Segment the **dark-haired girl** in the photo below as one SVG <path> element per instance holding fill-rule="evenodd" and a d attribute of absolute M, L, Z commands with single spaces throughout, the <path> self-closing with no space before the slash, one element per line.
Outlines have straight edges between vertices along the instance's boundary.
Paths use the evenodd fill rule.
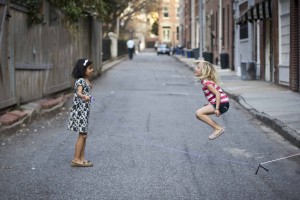
<path fill-rule="evenodd" d="M 88 121 L 90 109 L 91 101 L 91 84 L 89 80 L 92 77 L 93 71 L 92 61 L 85 59 L 79 59 L 76 64 L 73 70 L 72 75 L 74 79 L 76 79 L 75 83 L 74 92 L 73 104 L 71 109 L 70 114 L 68 125 L 68 130 L 73 131 L 79 132 L 79 136 L 75 145 L 75 149 L 74 158 L 71 163 L 71 166 L 76 167 L 92 167 L 93 163 L 85 159 L 84 154 L 86 142 L 88 126 Z"/>

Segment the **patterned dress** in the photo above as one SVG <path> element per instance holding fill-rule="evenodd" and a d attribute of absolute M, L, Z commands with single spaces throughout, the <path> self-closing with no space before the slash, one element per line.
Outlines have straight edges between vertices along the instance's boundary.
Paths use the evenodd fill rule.
<path fill-rule="evenodd" d="M 91 101 L 86 101 L 78 96 L 77 93 L 78 86 L 82 86 L 83 88 L 82 93 L 91 97 L 91 93 L 90 91 L 91 89 L 87 82 L 82 78 L 80 78 L 75 82 L 74 93 L 73 104 L 71 109 L 70 114 L 68 125 L 68 130 L 73 131 L 85 133 L 87 133 L 88 127 L 88 121 L 90 110 Z"/>

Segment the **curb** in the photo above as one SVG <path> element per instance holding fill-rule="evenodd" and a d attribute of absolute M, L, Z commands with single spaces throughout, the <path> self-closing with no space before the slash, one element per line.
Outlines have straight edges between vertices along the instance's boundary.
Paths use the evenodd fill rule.
<path fill-rule="evenodd" d="M 283 122 L 276 118 L 272 117 L 267 114 L 266 113 L 257 111 L 257 110 L 249 105 L 242 96 L 238 95 L 232 94 L 226 91 L 226 92 L 230 97 L 232 99 L 236 102 L 242 107 L 246 110 L 254 117 L 262 122 L 278 133 L 284 138 L 292 144 L 300 148 L 300 137 L 294 132 L 298 132 L 297 131 L 288 126 Z"/>
<path fill-rule="evenodd" d="M 104 62 L 102 68 L 101 72 L 103 73 L 107 71 L 113 67 L 117 65 L 121 62 L 127 59 L 127 55 L 125 56 L 124 56 L 117 60 L 109 61 Z"/>
<path fill-rule="evenodd" d="M 56 98 L 50 98 L 52 99 L 47 98 L 43 99 L 20 106 L 20 110 L 16 110 L 9 112 L 5 113 L 4 115 L 0 116 L 0 133 L 2 133 L 6 131 L 16 129 L 20 127 L 23 123 L 30 122 L 38 117 L 55 111 L 62 107 L 66 102 L 72 95 L 68 94 L 65 94 L 60 96 Z"/>

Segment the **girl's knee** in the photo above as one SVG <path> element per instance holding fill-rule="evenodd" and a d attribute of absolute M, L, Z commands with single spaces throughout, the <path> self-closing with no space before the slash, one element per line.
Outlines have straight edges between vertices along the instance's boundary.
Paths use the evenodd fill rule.
<path fill-rule="evenodd" d="M 196 112 L 196 118 L 201 119 L 199 118 L 203 115 L 202 114 L 198 109 Z"/>

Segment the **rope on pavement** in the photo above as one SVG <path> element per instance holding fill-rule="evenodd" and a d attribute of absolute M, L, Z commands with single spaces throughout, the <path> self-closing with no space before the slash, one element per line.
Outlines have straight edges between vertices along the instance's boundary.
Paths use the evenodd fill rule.
<path fill-rule="evenodd" d="M 266 171 L 268 172 L 269 170 L 266 168 L 261 165 L 263 165 L 269 163 L 274 162 L 285 159 L 293 157 L 298 156 L 300 155 L 300 153 L 299 153 L 292 155 L 284 157 L 283 157 L 276 159 L 261 163 L 259 165 L 255 173 L 256 176 L 260 168 L 262 168 Z"/>

